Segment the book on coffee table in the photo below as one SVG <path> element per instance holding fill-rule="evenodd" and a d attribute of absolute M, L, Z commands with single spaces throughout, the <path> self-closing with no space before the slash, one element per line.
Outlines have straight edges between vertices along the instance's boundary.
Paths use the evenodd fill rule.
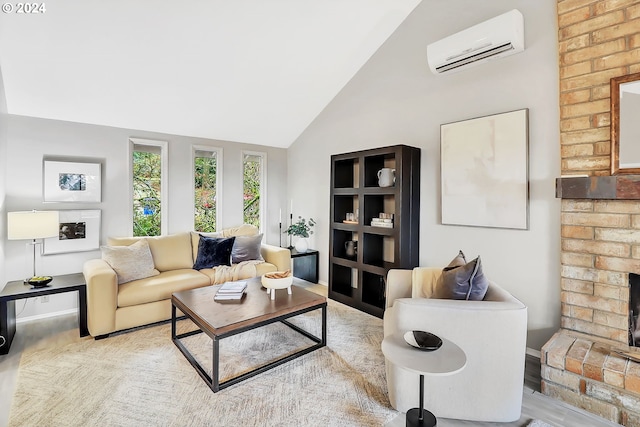
<path fill-rule="evenodd" d="M 234 281 L 232 282 L 227 282 L 221 285 L 214 297 L 214 300 L 218 301 L 227 300 L 241 300 L 245 293 L 247 286 L 247 281 Z"/>
<path fill-rule="evenodd" d="M 245 291 L 247 287 L 247 281 L 232 281 L 230 282 L 226 282 L 221 285 L 217 292 L 220 293 L 241 293 Z"/>

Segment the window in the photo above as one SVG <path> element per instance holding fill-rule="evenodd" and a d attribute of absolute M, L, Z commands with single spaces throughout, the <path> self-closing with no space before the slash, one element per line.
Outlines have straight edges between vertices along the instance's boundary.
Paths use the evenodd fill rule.
<path fill-rule="evenodd" d="M 222 150 L 217 148 L 195 146 L 193 152 L 194 204 L 194 230 L 201 232 L 216 232 L 218 223 L 218 214 L 217 203 L 220 199 L 221 177 L 218 173 L 221 168 Z"/>
<path fill-rule="evenodd" d="M 266 153 L 250 152 L 243 152 L 243 222 L 247 224 L 253 224 L 262 230 L 262 219 L 264 215 L 264 205 L 266 185 L 265 180 L 266 173 L 265 168 Z"/>
<path fill-rule="evenodd" d="M 166 206 L 167 200 L 166 195 L 167 187 L 166 183 L 167 177 L 166 169 L 167 165 L 166 154 L 167 150 L 165 141 L 155 141 L 136 139 L 130 139 L 131 147 L 132 174 L 133 216 L 132 220 L 133 236 L 157 236 L 166 233 L 166 214 L 163 216 L 163 205 Z"/>

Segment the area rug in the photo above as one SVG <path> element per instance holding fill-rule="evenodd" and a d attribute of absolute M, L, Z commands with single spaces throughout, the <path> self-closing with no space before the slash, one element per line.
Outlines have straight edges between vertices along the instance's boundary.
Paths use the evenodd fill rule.
<path fill-rule="evenodd" d="M 534 419 L 536 420 L 533 420 L 527 424 L 527 427 L 554 427 L 550 424 L 549 424 L 542 420 Z"/>
<path fill-rule="evenodd" d="M 384 359 L 379 347 L 383 337 L 381 320 L 334 301 L 329 301 L 327 346 L 216 393 L 211 391 L 170 339 L 170 324 L 164 324 L 117 335 L 98 341 L 88 338 L 58 346 L 26 350 L 21 359 L 16 390 L 12 404 L 9 426 L 289 426 L 311 425 L 334 426 L 381 426 L 399 414 L 389 405 L 384 372 Z M 222 340 L 220 344 L 221 380 L 282 354 L 309 344 L 309 340 L 282 324 L 275 324 Z M 204 333 L 186 339 L 186 345 L 204 366 L 210 366 L 212 343 Z M 320 334 L 320 311 L 295 317 L 295 323 Z M 194 329 L 192 322 L 185 320 L 179 322 L 179 331 Z"/>

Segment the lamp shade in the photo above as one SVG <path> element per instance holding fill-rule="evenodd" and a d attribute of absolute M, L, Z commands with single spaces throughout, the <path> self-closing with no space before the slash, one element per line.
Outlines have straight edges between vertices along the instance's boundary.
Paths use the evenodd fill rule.
<path fill-rule="evenodd" d="M 58 236 L 59 230 L 59 215 L 58 211 L 22 211 L 18 212 L 9 212 L 7 217 L 8 221 L 7 226 L 7 234 L 9 240 L 36 239 Z"/>

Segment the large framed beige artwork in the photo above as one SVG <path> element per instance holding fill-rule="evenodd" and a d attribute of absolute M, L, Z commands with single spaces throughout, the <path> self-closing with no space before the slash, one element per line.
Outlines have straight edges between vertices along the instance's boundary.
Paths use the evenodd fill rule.
<path fill-rule="evenodd" d="M 528 109 L 518 110 L 441 125 L 441 200 L 442 224 L 515 229 L 528 229 L 529 224 L 528 205 L 529 200 L 528 171 Z"/>

